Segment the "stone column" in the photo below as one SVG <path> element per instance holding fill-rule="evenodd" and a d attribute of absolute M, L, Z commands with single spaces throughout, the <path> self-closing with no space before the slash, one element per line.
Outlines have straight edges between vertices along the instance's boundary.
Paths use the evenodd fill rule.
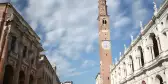
<path fill-rule="evenodd" d="M 16 66 L 15 70 L 14 71 L 14 79 L 13 84 L 18 84 L 19 78 L 20 66 Z"/>
<path fill-rule="evenodd" d="M 141 60 L 141 56 L 138 56 L 137 59 L 137 70 L 141 68 L 142 65 Z"/>
<path fill-rule="evenodd" d="M 153 84 L 152 81 L 152 77 L 148 77 L 148 79 L 147 84 Z"/>
<path fill-rule="evenodd" d="M 25 75 L 25 84 L 29 84 L 30 72 L 29 74 L 30 69 L 28 67 Z"/>
<path fill-rule="evenodd" d="M 37 77 L 35 77 L 33 84 L 37 84 Z"/>
<path fill-rule="evenodd" d="M 168 40 L 168 31 L 166 31 L 167 38 Z"/>
<path fill-rule="evenodd" d="M 168 84 L 168 62 L 164 62 L 162 63 L 163 67 L 167 68 L 165 70 L 165 76 L 166 74 L 165 79 L 166 84 Z"/>
<path fill-rule="evenodd" d="M 18 39 L 16 40 L 15 49 L 15 53 L 18 53 L 18 49 L 19 43 Z"/>
<path fill-rule="evenodd" d="M 156 38 L 158 46 L 159 51 L 159 55 L 163 50 L 163 39 L 164 39 L 160 34 L 160 32 L 158 32 L 158 36 Z M 161 41 L 162 41 L 162 42 L 161 43 Z"/>
<path fill-rule="evenodd" d="M 0 40 L 4 40 L 0 42 L 2 44 L 0 45 L 4 47 L 1 47 L 0 56 L 1 54 L 0 58 L 1 56 L 0 67 L 0 84 L 4 83 L 3 82 L 4 73 L 6 60 L 7 60 L 8 52 L 8 42 L 9 36 L 8 36 L 10 31 L 10 27 L 6 27 L 4 31 L 3 30 L 4 34 L 2 37 L 4 37 Z"/>
<path fill-rule="evenodd" d="M 146 46 L 146 48 L 144 50 L 144 59 L 146 63 L 147 63 L 153 60 L 153 47 L 151 46 Z"/>
<path fill-rule="evenodd" d="M 162 50 L 164 51 L 168 50 L 167 41 L 168 43 L 168 33 L 167 35 L 167 36 L 166 36 L 161 33 L 159 34 L 161 34 L 160 37 L 160 41 Z"/>
<path fill-rule="evenodd" d="M 22 63 L 22 54 L 23 46 L 21 42 L 21 38 L 18 38 L 18 41 L 19 45 L 18 46 L 20 50 L 18 50 L 18 62 L 17 62 L 14 76 L 14 84 L 18 84 L 19 80 L 19 77 L 20 73 L 19 75 Z"/>
<path fill-rule="evenodd" d="M 150 61 L 154 59 L 155 59 L 154 52 L 153 45 L 149 47 L 151 52 L 150 51 L 152 59 Z"/>

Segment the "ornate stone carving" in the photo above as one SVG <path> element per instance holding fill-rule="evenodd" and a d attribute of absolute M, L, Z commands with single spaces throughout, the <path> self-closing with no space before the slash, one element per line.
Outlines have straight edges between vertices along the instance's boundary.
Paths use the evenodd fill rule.
<path fill-rule="evenodd" d="M 21 70 L 26 71 L 27 69 L 26 65 L 22 64 L 21 69 Z"/>
<path fill-rule="evenodd" d="M 12 13 L 7 13 L 7 17 L 6 15 L 7 19 L 7 21 L 9 21 L 13 20 L 14 16 Z"/>
<path fill-rule="evenodd" d="M 16 67 L 16 60 L 15 60 L 10 57 L 8 59 L 8 63 L 14 67 Z"/>
<path fill-rule="evenodd" d="M 33 70 L 31 70 L 31 75 L 35 76 L 35 71 Z"/>

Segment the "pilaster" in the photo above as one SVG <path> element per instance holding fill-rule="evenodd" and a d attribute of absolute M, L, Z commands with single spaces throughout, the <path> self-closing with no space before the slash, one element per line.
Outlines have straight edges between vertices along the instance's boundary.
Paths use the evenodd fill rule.
<path fill-rule="evenodd" d="M 165 76 L 166 74 L 165 78 L 166 76 L 165 81 L 166 83 L 164 84 L 168 84 L 168 62 L 164 62 L 163 61 L 162 66 L 166 68 L 165 71 Z"/>
<path fill-rule="evenodd" d="M 14 77 L 13 84 L 18 84 L 19 78 L 20 67 L 19 63 L 17 67 L 16 65 L 16 68 L 14 69 L 15 73 L 14 71 Z"/>

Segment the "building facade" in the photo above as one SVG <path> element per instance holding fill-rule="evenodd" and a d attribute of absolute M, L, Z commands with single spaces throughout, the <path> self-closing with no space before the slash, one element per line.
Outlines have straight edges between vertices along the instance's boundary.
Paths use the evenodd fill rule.
<path fill-rule="evenodd" d="M 96 84 L 102 84 L 102 79 L 101 81 L 100 73 L 98 73 L 96 77 Z"/>
<path fill-rule="evenodd" d="M 168 0 L 165 0 L 164 2 L 158 10 L 155 3 L 154 4 L 154 15 L 152 19 L 153 20 L 150 20 L 148 24 L 144 26 L 142 26 L 142 22 L 140 22 L 140 26 L 141 30 L 140 35 L 135 39 L 134 40 L 132 35 L 131 37 L 131 41 L 132 40 L 131 44 L 127 49 L 125 46 L 125 49 L 124 54 L 121 54 L 119 61 L 115 61 L 117 62 L 113 65 L 111 65 L 111 84 L 168 84 L 168 7 Z"/>
<path fill-rule="evenodd" d="M 39 63 L 39 58 L 41 55 L 39 54 L 43 51 L 44 51 L 41 44 L 40 43 L 40 39 L 39 37 L 33 30 L 29 25 L 15 9 L 10 3 L 0 3 L 0 84 L 43 84 L 45 83 L 38 83 L 38 79 L 37 72 L 40 72 L 37 70 L 42 70 L 37 67 L 37 66 Z M 45 84 L 60 84 L 59 81 L 59 79 L 56 74 L 55 71 L 50 65 L 49 61 L 47 60 L 45 65 L 42 65 L 42 67 L 47 67 L 50 69 L 45 69 L 46 72 L 51 75 L 50 80 L 46 83 Z"/>
<path fill-rule="evenodd" d="M 53 67 L 50 63 L 46 56 L 45 55 L 41 55 L 39 61 L 37 65 L 39 66 L 37 66 L 38 72 L 37 73 L 38 83 L 36 84 L 60 84 L 60 81 L 56 73 L 56 67 L 55 66 Z"/>
<path fill-rule="evenodd" d="M 100 59 L 100 79 L 102 79 L 102 84 L 110 84 L 110 66 L 112 63 L 111 48 L 110 32 L 109 22 L 109 18 L 107 10 L 106 0 L 100 0 L 98 1 L 99 5 L 98 4 L 99 12 L 98 18 L 99 30 L 99 43 Z"/>
<path fill-rule="evenodd" d="M 40 38 L 38 36 L 26 22 L 22 17 L 15 9 L 11 4 L 7 3 L 0 3 L 0 29 L 1 27 L 0 32 L 0 84 L 37 84 L 36 72 L 37 72 L 36 64 L 38 56 L 43 49 L 39 41 L 40 41 Z"/>

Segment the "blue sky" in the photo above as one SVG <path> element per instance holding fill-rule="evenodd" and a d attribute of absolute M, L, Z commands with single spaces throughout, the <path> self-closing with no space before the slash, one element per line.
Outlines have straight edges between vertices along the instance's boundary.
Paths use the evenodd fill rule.
<path fill-rule="evenodd" d="M 28 22 L 31 26 L 41 38 L 41 42 L 46 51 L 45 52 L 51 63 L 57 65 L 57 72 L 62 82 L 63 81 L 70 80 L 74 81 L 74 84 L 94 84 L 96 75 L 99 71 L 99 56 L 98 33 L 98 26 L 97 22 L 98 10 L 98 0 L 11 0 L 12 3 L 21 14 Z M 139 25 L 139 21 L 142 21 L 144 26 L 152 18 L 153 14 L 153 0 L 107 0 L 108 10 L 110 17 L 110 24 L 112 44 L 112 51 L 113 61 L 115 58 L 119 58 L 119 52 L 123 52 L 125 43 L 128 47 L 130 44 L 130 35 L 134 35 L 134 39 L 139 33 L 140 29 Z M 163 0 L 156 0 L 158 9 Z M 4 2 L 8 0 L 0 0 L 0 2 Z"/>

